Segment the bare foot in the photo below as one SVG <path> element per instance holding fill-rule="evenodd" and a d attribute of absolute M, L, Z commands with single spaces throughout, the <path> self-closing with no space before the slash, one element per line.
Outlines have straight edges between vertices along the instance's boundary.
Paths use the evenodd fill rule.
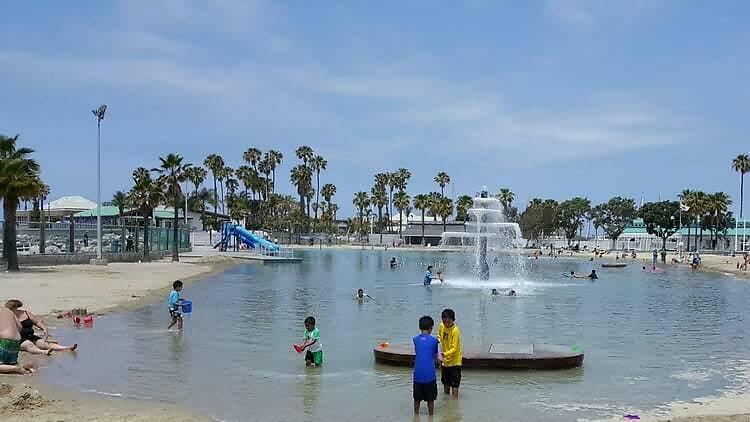
<path fill-rule="evenodd" d="M 29 375 L 33 374 L 37 371 L 36 370 L 35 366 L 31 363 L 27 363 L 23 365 L 18 367 L 19 369 L 19 374 Z"/>
<path fill-rule="evenodd" d="M 52 356 L 51 355 L 53 351 L 53 349 L 49 348 L 51 349 L 47 349 L 45 353 L 47 357 L 48 356 Z"/>
<path fill-rule="evenodd" d="M 72 351 L 72 352 L 77 350 L 78 344 L 76 344 L 78 343 L 74 344 L 70 347 L 70 351 Z"/>

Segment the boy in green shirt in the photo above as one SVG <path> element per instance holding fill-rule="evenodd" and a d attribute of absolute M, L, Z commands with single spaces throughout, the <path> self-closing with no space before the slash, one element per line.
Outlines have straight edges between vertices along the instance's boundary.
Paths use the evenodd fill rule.
<path fill-rule="evenodd" d="M 306 366 L 320 366 L 323 362 L 323 354 L 319 331 L 315 326 L 316 322 L 315 317 L 309 316 L 304 320 L 305 329 L 303 341 L 299 346 L 298 352 L 302 352 L 303 350 L 307 349 L 305 357 Z"/>

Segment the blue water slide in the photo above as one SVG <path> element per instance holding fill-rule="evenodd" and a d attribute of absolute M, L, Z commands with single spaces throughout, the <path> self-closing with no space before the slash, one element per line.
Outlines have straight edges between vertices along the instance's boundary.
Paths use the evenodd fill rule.
<path fill-rule="evenodd" d="M 235 225 L 232 229 L 237 237 L 238 237 L 246 243 L 252 248 L 256 248 L 259 246 L 266 249 L 270 251 L 278 251 L 279 247 L 278 245 L 260 237 L 247 230 L 239 225 Z"/>

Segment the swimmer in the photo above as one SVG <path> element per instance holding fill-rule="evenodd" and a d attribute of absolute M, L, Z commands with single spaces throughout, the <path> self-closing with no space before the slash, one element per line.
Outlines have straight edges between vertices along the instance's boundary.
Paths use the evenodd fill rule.
<path fill-rule="evenodd" d="M 359 288 L 356 293 L 355 296 L 355 300 L 357 300 L 361 303 L 362 303 L 368 299 L 375 301 L 375 299 L 369 295 L 365 293 L 363 289 Z"/>
<path fill-rule="evenodd" d="M 396 268 L 398 264 L 397 259 L 395 256 L 391 258 L 389 264 L 391 269 L 392 268 Z"/>
<path fill-rule="evenodd" d="M 491 295 L 494 296 L 498 296 L 499 294 L 498 290 L 496 288 L 492 288 L 491 291 Z"/>
<path fill-rule="evenodd" d="M 587 277 L 588 278 L 592 280 L 592 281 L 598 279 L 598 275 L 597 275 L 595 270 L 593 268 L 591 272 Z"/>
<path fill-rule="evenodd" d="M 442 271 L 437 271 L 436 276 L 437 274 L 437 279 L 440 280 L 441 284 L 445 282 Z"/>

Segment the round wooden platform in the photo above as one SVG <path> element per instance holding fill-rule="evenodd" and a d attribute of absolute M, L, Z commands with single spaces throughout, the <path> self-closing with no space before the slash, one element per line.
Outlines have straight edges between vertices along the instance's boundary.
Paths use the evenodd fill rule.
<path fill-rule="evenodd" d="M 462 368 L 499 369 L 567 369 L 582 366 L 584 355 L 582 351 L 568 346 L 541 344 L 499 344 L 495 343 L 488 346 L 463 346 Z M 413 366 L 414 360 L 414 351 L 412 345 L 397 344 L 386 346 L 377 346 L 373 351 L 376 362 L 384 364 L 402 366 Z"/>

